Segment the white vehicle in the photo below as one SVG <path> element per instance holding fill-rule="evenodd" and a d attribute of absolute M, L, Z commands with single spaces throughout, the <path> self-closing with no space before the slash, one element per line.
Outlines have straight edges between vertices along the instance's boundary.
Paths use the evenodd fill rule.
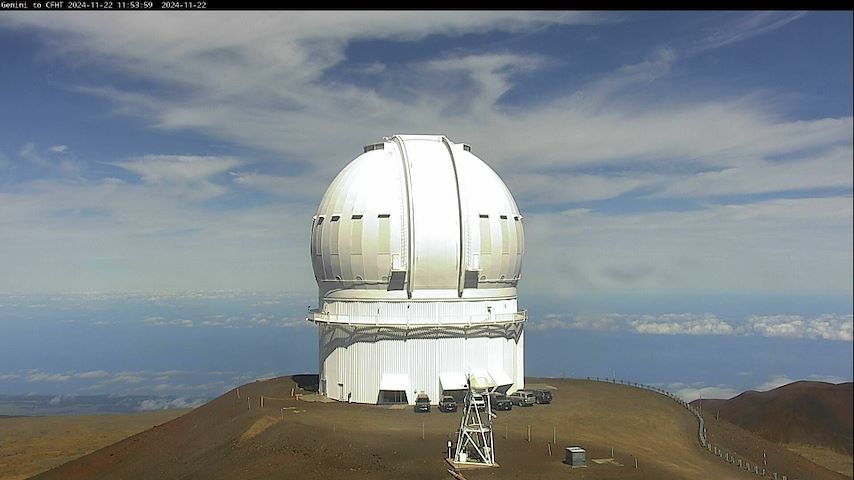
<path fill-rule="evenodd" d="M 510 395 L 511 402 L 515 405 L 522 406 L 533 406 L 536 402 L 536 398 L 534 394 L 530 392 L 520 390 Z"/>

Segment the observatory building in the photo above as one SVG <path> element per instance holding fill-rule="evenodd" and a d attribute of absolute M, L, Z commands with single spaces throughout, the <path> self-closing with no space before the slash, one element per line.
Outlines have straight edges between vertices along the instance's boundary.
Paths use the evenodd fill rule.
<path fill-rule="evenodd" d="M 524 242 L 522 217 L 512 196 L 500 177 L 471 151 L 471 147 L 436 135 L 395 135 L 364 147 L 364 151 L 339 173 L 326 192 L 312 221 L 311 258 L 319 292 L 319 308 L 309 311 L 309 319 L 319 327 L 320 392 L 333 399 L 363 403 L 414 403 L 417 395 L 424 391 L 435 405 L 442 395 L 465 396 L 467 374 L 488 377 L 501 392 L 524 388 L 524 325 L 528 314 L 516 304 Z"/>

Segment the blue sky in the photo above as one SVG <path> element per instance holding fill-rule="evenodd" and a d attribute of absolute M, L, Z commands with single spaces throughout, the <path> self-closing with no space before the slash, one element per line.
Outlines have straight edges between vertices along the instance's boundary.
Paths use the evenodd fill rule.
<path fill-rule="evenodd" d="M 393 133 L 442 133 L 467 144 L 505 179 L 526 218 L 527 248 L 519 301 L 532 310 L 531 337 L 605 335 L 624 343 L 689 345 L 695 338 L 775 350 L 777 342 L 802 342 L 803 348 L 838 352 L 837 364 L 851 365 L 852 319 L 852 12 L 206 12 L 202 13 L 6 12 L 0 15 L 0 287 L 7 306 L 12 298 L 74 293 L 125 296 L 131 291 L 183 296 L 198 291 L 283 292 L 310 304 L 317 296 L 308 256 L 308 221 L 330 181 L 365 145 Z M 778 378 L 817 376 L 851 379 L 850 367 L 834 369 L 829 361 L 803 372 L 755 358 L 757 376 L 722 388 L 747 388 Z M 89 363 L 68 371 L 34 361 L 6 371 L 7 380 L 27 378 L 26 369 L 60 373 L 145 370 L 145 364 L 114 370 Z M 712 379 L 680 376 L 659 381 L 724 385 Z M 165 316 L 154 303 L 128 321 Z M 0 309 L 10 333 L 22 311 Z"/>

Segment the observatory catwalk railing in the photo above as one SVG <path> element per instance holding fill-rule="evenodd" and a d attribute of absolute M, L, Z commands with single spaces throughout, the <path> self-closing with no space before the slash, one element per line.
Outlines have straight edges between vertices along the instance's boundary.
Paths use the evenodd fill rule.
<path fill-rule="evenodd" d="M 309 313 L 308 320 L 318 323 L 339 324 L 358 326 L 370 326 L 391 328 L 408 329 L 446 327 L 459 327 L 498 326 L 525 322 L 528 318 L 527 310 L 520 310 L 516 312 L 472 315 L 440 315 L 433 317 L 437 321 L 427 322 L 419 322 L 408 316 L 383 314 L 337 314 L 325 312 L 318 309 L 311 309 Z"/>
<path fill-rule="evenodd" d="M 707 440 L 705 422 L 701 410 L 688 403 L 676 394 L 655 386 L 613 378 L 586 377 L 587 380 L 628 386 L 652 391 L 668 397 L 686 409 L 698 419 L 698 437 L 699 445 L 715 456 L 719 457 L 726 462 L 755 475 L 771 478 L 775 480 L 789 480 L 788 476 L 777 472 L 768 472 L 767 465 L 767 460 L 764 453 L 762 462 L 750 461 L 712 443 Z M 790 480 L 798 480 L 794 478 Z"/>

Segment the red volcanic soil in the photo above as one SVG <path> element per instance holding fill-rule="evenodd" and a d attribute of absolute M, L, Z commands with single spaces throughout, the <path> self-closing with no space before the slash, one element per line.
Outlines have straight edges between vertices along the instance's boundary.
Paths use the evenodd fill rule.
<path fill-rule="evenodd" d="M 411 407 L 396 408 L 342 403 L 317 403 L 291 398 L 290 393 L 306 380 L 303 375 L 247 384 L 226 394 L 176 419 L 41 474 L 38 479 L 303 479 L 347 478 L 352 479 L 395 478 L 420 479 L 451 478 L 445 459 L 448 438 L 454 439 L 461 415 L 437 412 L 416 414 Z M 581 380 L 530 379 L 554 389 L 554 403 L 498 412 L 494 425 L 496 457 L 501 467 L 461 471 L 468 480 L 488 478 L 599 479 L 756 479 L 754 475 L 729 464 L 698 446 L 697 421 L 685 408 L 661 394 L 628 386 Z M 788 456 L 787 471 L 798 472 L 798 479 L 847 479 L 789 452 L 774 453 Z M 562 463 L 565 446 L 580 445 L 588 450 L 588 468 L 573 469 Z M 739 433 L 739 441 L 773 450 L 774 445 L 747 432 Z M 719 442 L 726 442 L 726 435 L 715 435 Z M 265 395 L 264 408 L 260 406 L 260 395 Z"/>
<path fill-rule="evenodd" d="M 851 414 L 854 409 L 854 383 L 834 384 L 810 381 L 799 381 L 766 392 L 748 391 L 728 400 L 703 399 L 691 403 L 701 407 L 707 418 L 713 419 L 718 411 L 720 419 L 738 426 L 772 442 L 791 444 L 801 444 L 825 447 L 851 456 L 854 425 Z"/>

